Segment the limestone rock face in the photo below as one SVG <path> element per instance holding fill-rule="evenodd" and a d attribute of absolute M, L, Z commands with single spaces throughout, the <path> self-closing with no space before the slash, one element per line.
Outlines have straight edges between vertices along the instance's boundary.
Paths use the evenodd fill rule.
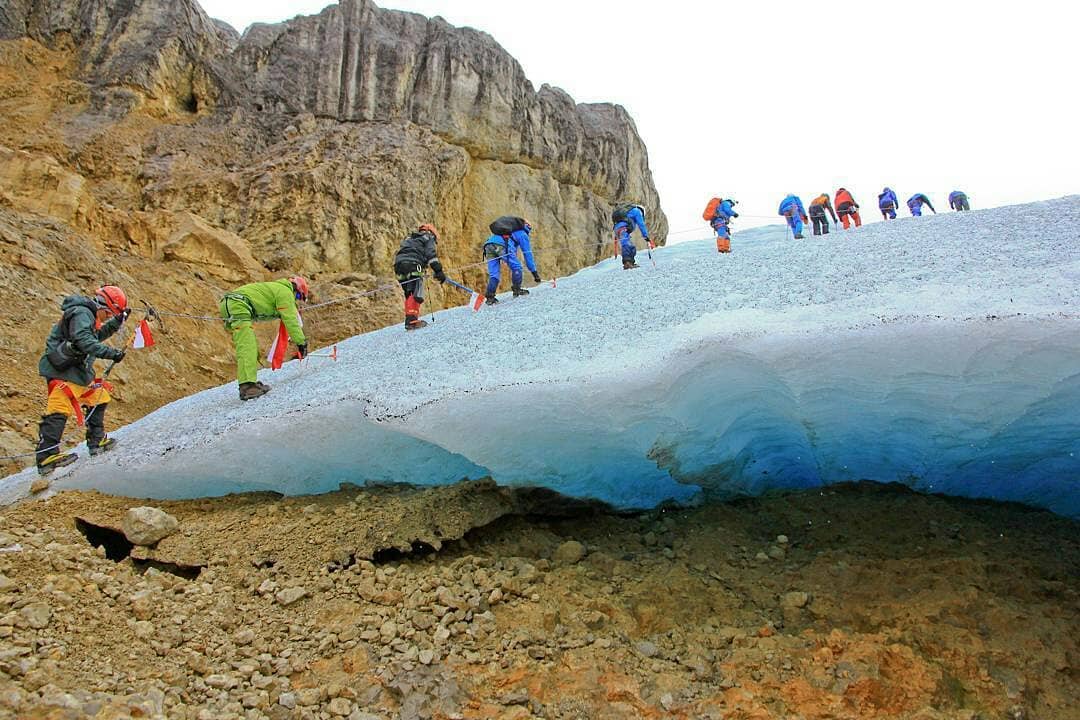
<path fill-rule="evenodd" d="M 481 248 L 491 218 L 510 213 L 532 222 L 534 254 L 544 278 L 571 272 L 605 257 L 611 250 L 610 209 L 620 199 L 643 204 L 654 240 L 662 243 L 668 229 L 650 174 L 646 149 L 625 109 L 608 104 L 578 104 L 556 87 L 533 88 L 518 63 L 487 34 L 414 14 L 380 9 L 367 0 L 344 0 L 314 16 L 249 28 L 242 37 L 224 23 L 210 19 L 194 0 L 10 0 L 0 5 L 0 295 L 15 320 L 0 327 L 0 342 L 13 349 L 13 372 L 0 382 L 0 426 L 32 442 L 38 409 L 36 361 L 61 297 L 109 280 L 163 310 L 213 317 L 220 293 L 244 282 L 301 273 L 310 276 L 318 300 L 354 298 L 304 315 L 315 346 L 401 320 L 400 293 L 394 285 L 391 260 L 402 238 L 423 221 L 440 228 L 440 255 L 451 276 L 473 286 L 482 284 Z M 174 398 L 230 379 L 233 361 L 228 335 L 207 324 L 176 321 L 153 354 L 126 363 L 112 375 L 120 385 L 147 372 L 168 382 L 137 383 L 111 417 L 124 423 Z M 459 304 L 465 299 L 439 287 L 424 308 Z"/>
<path fill-rule="evenodd" d="M 252 255 L 245 241 L 233 233 L 212 227 L 196 215 L 189 213 L 182 213 L 179 226 L 162 250 L 165 260 L 187 262 L 206 266 L 211 274 L 232 281 L 239 281 L 249 277 L 258 277 L 266 275 L 265 270 Z"/>

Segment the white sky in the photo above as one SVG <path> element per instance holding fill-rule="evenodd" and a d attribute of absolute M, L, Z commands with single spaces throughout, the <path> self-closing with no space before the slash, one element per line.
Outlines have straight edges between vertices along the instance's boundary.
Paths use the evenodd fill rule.
<path fill-rule="evenodd" d="M 487 31 L 520 62 L 537 89 L 543 82 L 563 88 L 579 102 L 613 101 L 628 108 L 648 148 L 651 167 L 672 231 L 702 228 L 681 237 L 709 236 L 700 214 L 710 195 L 738 198 L 742 227 L 778 221 L 775 209 L 784 195 L 794 191 L 805 200 L 843 185 L 853 192 L 866 220 L 877 219 L 876 196 L 884 184 L 896 190 L 902 202 L 917 191 L 927 193 L 938 210 L 948 209 L 946 196 L 951 189 L 965 189 L 976 208 L 1042 199 L 1079 192 L 1080 141 L 1076 137 L 1079 3 L 913 0 L 903 3 L 813 3 L 782 0 L 731 3 L 678 0 L 646 4 L 600 0 L 551 0 L 527 3 L 504 0 L 386 0 L 378 6 L 408 10 Z M 299 14 L 312 14 L 332 3 L 322 0 L 200 0 L 209 14 L 241 30 L 252 22 L 277 22 Z"/>

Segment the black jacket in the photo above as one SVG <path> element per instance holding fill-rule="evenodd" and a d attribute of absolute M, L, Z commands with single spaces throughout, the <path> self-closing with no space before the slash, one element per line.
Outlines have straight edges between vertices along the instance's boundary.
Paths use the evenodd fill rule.
<path fill-rule="evenodd" d="M 430 265 L 435 269 L 441 267 L 437 255 L 437 240 L 435 236 L 429 233 L 413 232 L 403 240 L 400 247 L 395 256 L 395 266 L 404 263 L 414 263 L 425 269 Z"/>

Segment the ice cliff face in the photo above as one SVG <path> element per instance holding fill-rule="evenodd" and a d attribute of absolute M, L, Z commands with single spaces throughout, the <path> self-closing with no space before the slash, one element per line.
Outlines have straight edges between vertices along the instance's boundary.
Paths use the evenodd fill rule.
<path fill-rule="evenodd" d="M 1080 510 L 1080 322 L 1076 310 L 1080 297 L 1080 198 L 878 224 L 795 243 L 778 227 L 736 233 L 732 256 L 718 256 L 709 241 L 682 244 L 655 252 L 656 265 L 625 272 L 611 260 L 476 314 L 460 309 L 440 313 L 433 325 L 413 334 L 394 327 L 354 338 L 340 345 L 340 361 L 312 360 L 263 377 L 275 389 L 260 401 L 240 404 L 231 385 L 186 398 L 122 430 L 123 450 L 81 466 L 57 484 L 156 496 L 182 496 L 260 488 L 296 493 L 324 490 L 342 481 L 389 480 L 436 484 L 488 472 L 503 483 L 535 483 L 628 506 L 652 505 L 666 498 L 721 497 L 862 478 L 901 482 L 933 492 L 1024 501 L 1076 517 Z"/>

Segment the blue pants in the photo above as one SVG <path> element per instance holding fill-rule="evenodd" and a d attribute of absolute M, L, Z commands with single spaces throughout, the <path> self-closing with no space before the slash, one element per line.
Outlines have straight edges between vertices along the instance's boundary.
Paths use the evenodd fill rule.
<path fill-rule="evenodd" d="M 637 250 L 631 239 L 631 233 L 626 223 L 620 223 L 615 226 L 615 233 L 620 245 L 622 260 L 625 263 L 634 263 Z"/>
<path fill-rule="evenodd" d="M 912 216 L 918 217 L 922 215 L 921 209 L 921 205 L 912 206 L 914 205 L 910 205 L 908 206 Z"/>
<path fill-rule="evenodd" d="M 802 218 L 797 214 L 786 215 L 787 223 L 792 230 L 794 235 L 801 235 L 804 228 Z"/>
<path fill-rule="evenodd" d="M 485 295 L 494 295 L 501 279 L 501 263 L 505 262 L 510 269 L 512 286 L 518 287 L 522 284 L 523 270 L 515 251 L 512 255 L 504 245 L 488 244 L 484 248 L 484 254 L 486 261 L 489 278 Z"/>
<path fill-rule="evenodd" d="M 728 225 L 728 220 L 720 218 L 712 220 L 712 226 L 717 235 L 717 238 L 730 239 L 730 233 Z"/>
<path fill-rule="evenodd" d="M 895 207 L 891 206 L 886 207 L 880 207 L 881 212 L 883 216 L 883 219 L 896 219 Z"/>

